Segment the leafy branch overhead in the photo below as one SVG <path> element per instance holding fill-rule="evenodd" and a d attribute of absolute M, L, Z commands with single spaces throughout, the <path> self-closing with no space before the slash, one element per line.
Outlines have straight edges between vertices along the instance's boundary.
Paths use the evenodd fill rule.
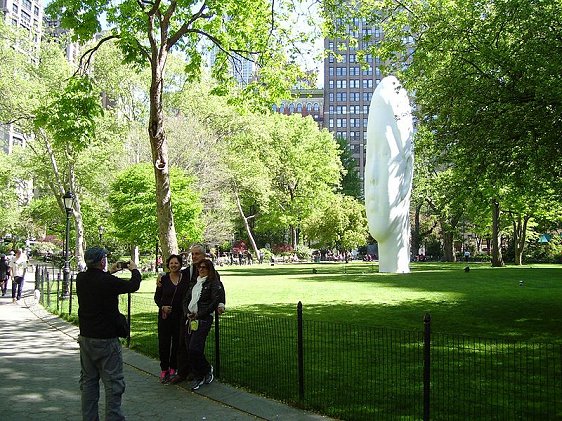
<path fill-rule="evenodd" d="M 62 92 L 55 94 L 52 102 L 39 108 L 35 120 L 35 124 L 38 129 L 46 129 L 51 135 L 55 146 L 72 148 L 75 153 L 79 153 L 87 147 L 95 137 L 96 119 L 104 114 L 100 102 L 99 94 L 93 87 L 89 76 L 72 76 Z"/>

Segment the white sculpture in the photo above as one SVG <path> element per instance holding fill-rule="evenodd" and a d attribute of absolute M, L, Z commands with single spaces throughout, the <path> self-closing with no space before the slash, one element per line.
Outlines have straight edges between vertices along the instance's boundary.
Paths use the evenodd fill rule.
<path fill-rule="evenodd" d="M 379 259 L 379 272 L 402 273 L 409 273 L 410 251 L 410 227 L 409 212 L 413 173 L 413 148 L 412 144 L 413 126 L 410 106 L 406 91 L 394 75 L 384 78 L 376 88 L 371 101 L 368 119 L 367 136 L 367 151 L 365 167 L 365 198 L 369 232 L 378 241 Z"/>

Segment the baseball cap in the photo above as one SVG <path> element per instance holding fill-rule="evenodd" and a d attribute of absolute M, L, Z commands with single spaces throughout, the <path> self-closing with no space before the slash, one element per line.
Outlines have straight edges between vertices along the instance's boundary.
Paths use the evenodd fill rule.
<path fill-rule="evenodd" d="M 99 247 L 93 247 L 87 249 L 84 256 L 85 262 L 88 266 L 95 264 L 101 261 L 104 257 L 108 255 L 108 251 L 104 249 Z"/>

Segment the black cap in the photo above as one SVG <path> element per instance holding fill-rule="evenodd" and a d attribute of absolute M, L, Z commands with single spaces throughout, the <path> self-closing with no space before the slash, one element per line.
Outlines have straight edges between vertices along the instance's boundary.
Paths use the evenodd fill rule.
<path fill-rule="evenodd" d="M 99 247 L 94 247 L 87 249 L 85 252 L 84 259 L 85 257 L 85 262 L 87 266 L 94 265 L 100 262 L 103 258 L 107 256 L 108 254 L 107 250 L 104 249 Z"/>

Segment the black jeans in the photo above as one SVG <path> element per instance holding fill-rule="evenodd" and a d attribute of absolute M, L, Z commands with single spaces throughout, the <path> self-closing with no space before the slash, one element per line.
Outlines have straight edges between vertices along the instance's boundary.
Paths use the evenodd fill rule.
<path fill-rule="evenodd" d="M 160 314 L 158 317 L 158 329 L 159 351 L 161 371 L 169 370 L 170 368 L 177 369 L 178 366 L 177 361 L 178 349 L 180 345 L 180 328 L 179 330 L 180 317 L 169 316 L 167 319 L 162 319 Z"/>
<path fill-rule="evenodd" d="M 24 277 L 19 276 L 15 276 L 12 280 L 12 298 L 17 298 L 15 299 L 20 300 L 24 284 Z M 16 294 L 16 289 L 17 291 L 17 297 Z"/>
<path fill-rule="evenodd" d="M 213 321 L 213 316 L 211 315 L 199 319 L 198 328 L 197 330 L 192 330 L 186 329 L 185 342 L 186 342 L 187 354 L 189 364 L 191 371 L 197 379 L 203 377 L 210 371 L 211 366 L 204 354 L 206 340 L 211 328 Z"/>

